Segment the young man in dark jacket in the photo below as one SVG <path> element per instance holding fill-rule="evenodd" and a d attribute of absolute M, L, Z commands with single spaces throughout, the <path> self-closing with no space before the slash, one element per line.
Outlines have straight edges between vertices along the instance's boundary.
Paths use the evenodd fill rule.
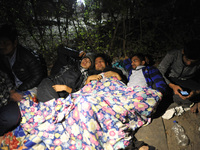
<path fill-rule="evenodd" d="M 13 83 L 12 82 L 4 72 L 0 71 L 0 136 L 2 136 L 9 131 L 10 131 L 16 127 L 20 122 L 21 121 L 21 117 L 20 110 L 18 106 L 17 101 L 19 101 L 22 99 L 22 95 L 16 92 L 15 92 Z"/>
<path fill-rule="evenodd" d="M 195 104 L 191 109 L 192 112 L 196 112 L 198 110 L 200 113 L 200 59 L 200 40 L 195 39 L 187 43 L 186 43 L 184 48 L 180 50 L 175 50 L 169 51 L 161 62 L 158 67 L 160 71 L 164 77 L 166 82 L 172 90 L 174 94 L 173 97 L 174 103 L 186 107 L 190 106 L 192 103 L 196 103 Z M 188 91 L 188 95 L 183 95 L 184 93 L 181 94 L 181 92 L 179 92 L 184 90 Z"/>
<path fill-rule="evenodd" d="M 12 25 L 8 24 L 4 24 L 0 26 L 0 69 L 6 73 L 7 73 L 10 79 L 14 82 L 17 89 L 21 91 L 25 91 L 33 88 L 37 86 L 45 76 L 46 71 L 41 63 L 41 61 L 30 51 L 18 44 L 17 33 L 17 31 Z"/>

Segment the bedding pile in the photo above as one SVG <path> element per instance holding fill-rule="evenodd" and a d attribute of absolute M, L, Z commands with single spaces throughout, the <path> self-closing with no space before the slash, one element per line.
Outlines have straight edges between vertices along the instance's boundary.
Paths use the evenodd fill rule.
<path fill-rule="evenodd" d="M 141 87 L 137 86 L 132 88 L 128 87 L 116 79 L 117 78 L 104 78 L 99 81 L 92 81 L 77 92 L 70 95 L 65 99 L 61 98 L 51 100 L 45 103 L 37 103 L 33 101 L 34 94 L 29 91 L 26 92 L 23 100 L 19 104 L 22 116 L 21 124 L 14 130 L 4 135 L 3 141 L 1 143 L 1 147 L 10 147 L 10 149 L 43 149 L 55 150 L 66 149 L 73 150 L 77 149 L 90 150 L 115 150 L 126 147 L 129 144 L 132 137 L 129 133 L 129 131 L 134 131 L 150 121 L 150 115 L 156 107 L 162 96 L 161 92 L 145 87 Z"/>

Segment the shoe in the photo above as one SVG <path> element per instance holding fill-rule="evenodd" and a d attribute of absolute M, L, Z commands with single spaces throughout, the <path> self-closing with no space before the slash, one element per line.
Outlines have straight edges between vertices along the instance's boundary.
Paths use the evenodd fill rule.
<path fill-rule="evenodd" d="M 162 116 L 163 119 L 167 119 L 168 120 L 172 118 L 176 112 L 175 108 L 170 108 L 172 109 L 168 109 Z"/>

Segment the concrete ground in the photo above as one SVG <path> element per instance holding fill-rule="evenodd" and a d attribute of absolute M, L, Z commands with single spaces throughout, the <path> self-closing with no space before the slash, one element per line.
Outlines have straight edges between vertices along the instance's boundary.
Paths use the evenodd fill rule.
<path fill-rule="evenodd" d="M 189 111 L 184 112 L 183 114 L 179 116 L 175 116 L 172 118 L 168 120 L 162 118 L 161 116 L 162 114 L 156 116 L 152 121 L 152 123 L 139 129 L 135 135 L 138 140 L 141 140 L 150 145 L 156 147 L 156 150 L 200 150 L 200 113 L 196 114 L 193 113 Z M 171 129 L 173 125 L 173 120 L 176 120 L 185 130 L 186 135 L 188 136 L 190 141 L 188 146 L 179 146 L 177 142 L 174 134 L 172 130 Z"/>

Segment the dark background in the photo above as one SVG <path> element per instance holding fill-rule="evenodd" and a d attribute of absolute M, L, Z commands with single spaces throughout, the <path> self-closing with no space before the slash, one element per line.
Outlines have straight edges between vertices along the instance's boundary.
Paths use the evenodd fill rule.
<path fill-rule="evenodd" d="M 168 50 L 182 48 L 185 42 L 195 38 L 200 38 L 200 15 L 199 11 L 200 5 L 200 0 L 85 0 L 85 4 L 79 4 L 74 0 L 0 0 L 0 23 L 10 22 L 14 24 L 19 31 L 19 42 L 25 46 L 41 53 L 45 58 L 48 64 L 51 65 L 54 61 L 56 57 L 56 47 L 61 44 L 64 44 L 77 50 L 83 50 L 87 52 L 105 52 L 115 59 L 115 57 L 119 58 L 130 55 L 131 53 L 140 52 L 153 55 L 154 60 L 159 62 L 161 60 Z"/>

